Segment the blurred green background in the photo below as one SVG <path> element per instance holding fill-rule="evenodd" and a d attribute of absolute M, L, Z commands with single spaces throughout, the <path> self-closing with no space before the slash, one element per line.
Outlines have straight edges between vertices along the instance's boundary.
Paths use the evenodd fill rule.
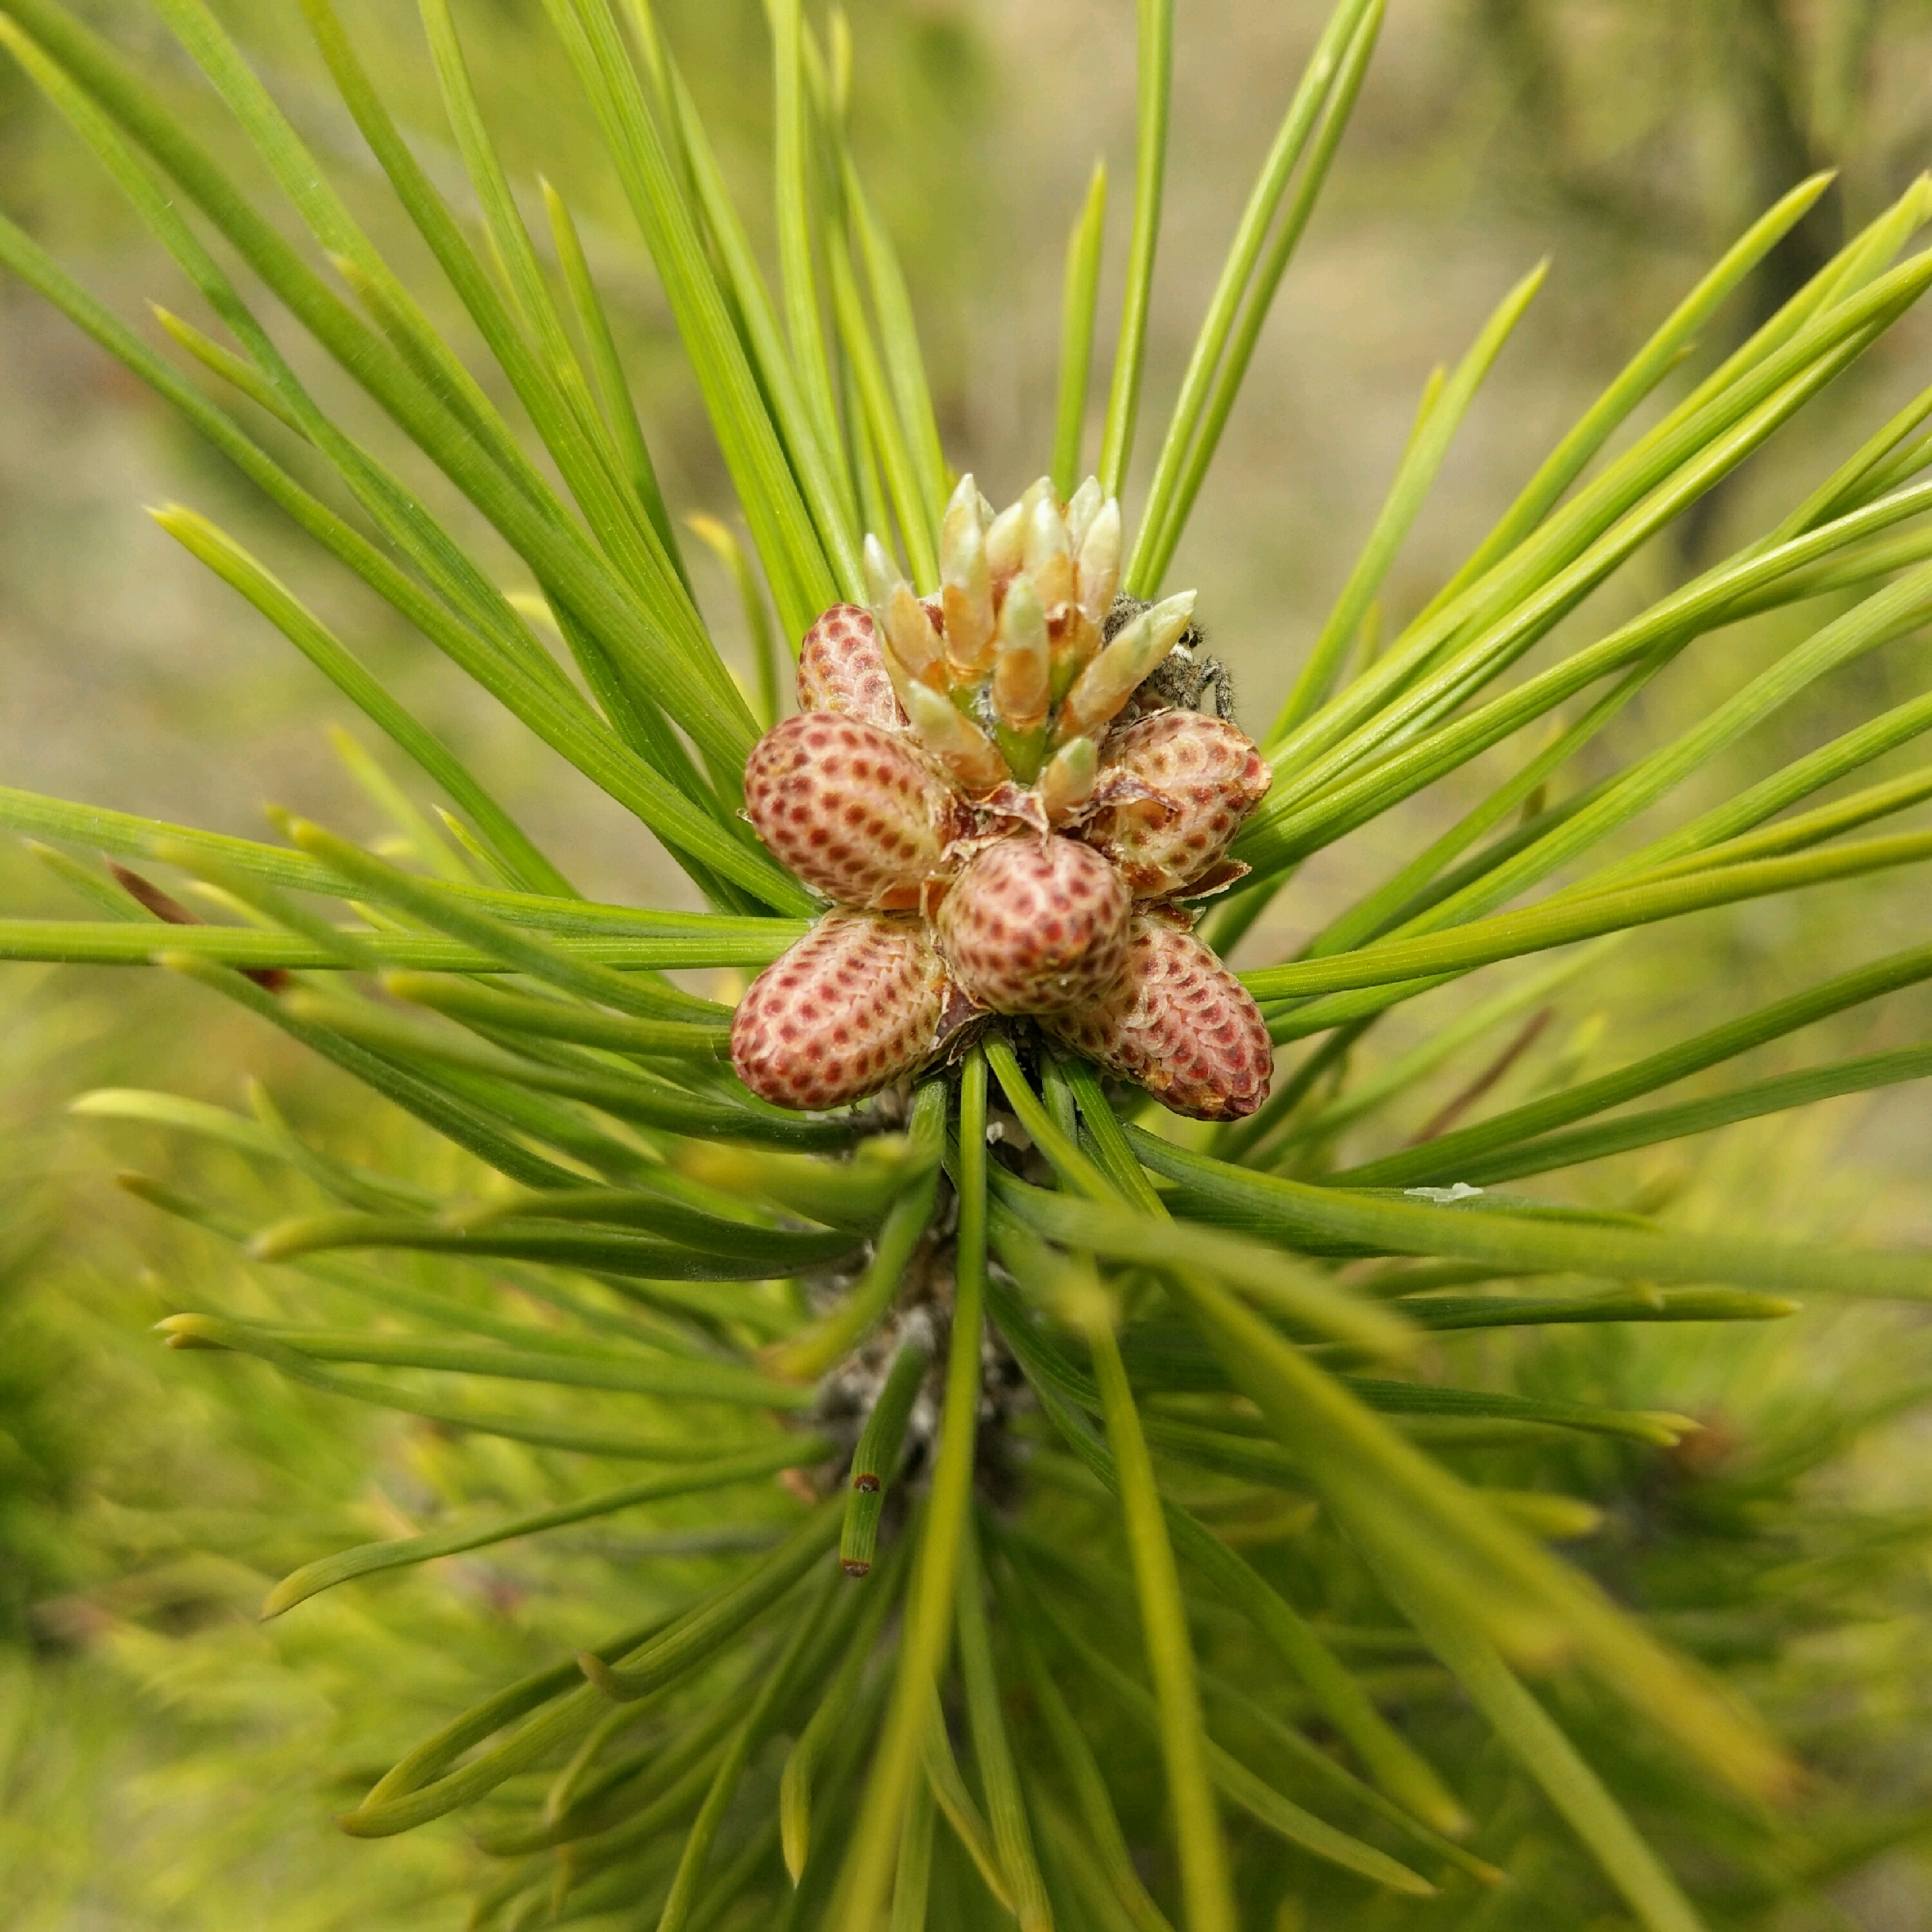
<path fill-rule="evenodd" d="M 371 1420 L 256 1376 L 252 1366 L 172 1355 L 147 1328 L 173 1282 L 244 1306 L 242 1273 L 210 1241 L 164 1223 L 111 1184 L 112 1168 L 245 1189 L 239 1157 L 162 1156 L 151 1135 L 68 1117 L 63 1102 L 103 1085 L 156 1087 L 242 1105 L 242 1081 L 257 1076 L 338 1152 L 373 1160 L 394 1125 L 285 1043 L 157 977 L 0 968 L 0 1928 L 436 1927 L 460 1924 L 459 1836 L 355 1845 L 327 1816 L 415 1718 L 587 1613 L 520 1582 L 513 1563 L 437 1565 L 395 1586 L 363 1586 L 265 1631 L 252 1606 L 269 1578 L 316 1550 L 369 1533 L 446 1492 L 434 1432 Z M 1553 257 L 1549 284 L 1500 362 L 1391 580 L 1391 628 L 1432 591 L 1692 277 L 1765 203 L 1814 167 L 1842 171 L 1700 356 L 1706 366 L 1932 159 L 1932 7 L 1919 0 L 1397 0 L 1324 204 L 1286 284 L 1174 574 L 1232 667 L 1251 724 L 1270 716 L 1366 530 L 1431 368 L 1465 346 L 1502 292 L 1537 259 Z M 346 707 L 142 513 L 182 499 L 217 517 L 286 574 L 432 724 L 465 746 L 586 891 L 622 898 L 676 898 L 679 886 L 623 817 L 316 561 L 165 412 L 35 298 L 0 284 L 0 778 L 32 790 L 258 835 L 266 800 L 363 836 L 380 832 L 331 744 Z M 998 501 L 1044 464 L 1051 424 L 1060 248 L 1096 155 L 1115 181 L 1104 316 L 1120 270 L 1131 154 L 1133 9 L 1128 0 L 859 0 L 854 124 L 870 177 L 910 270 L 950 454 Z M 1874 1390 L 1903 1413 L 1804 1487 L 1779 1492 L 1806 1520 L 1883 1522 L 1884 1559 L 1850 1566 L 1823 1599 L 1860 1634 L 1819 1679 L 1744 1685 L 1798 1722 L 1809 1698 L 1827 1755 L 1857 1760 L 1900 1807 L 1923 1806 L 1932 1484 L 1909 1400 L 1932 1366 L 1914 1323 L 1887 1313 L 1810 1312 L 1772 1334 L 1646 1331 L 1549 1343 L 1644 1399 L 1724 1419 L 1726 1444 L 1780 1430 L 1830 1433 Z M 1932 1111 L 1910 1087 L 1632 1156 L 1563 1177 L 1557 1191 L 1624 1205 L 1676 1197 L 1682 1217 L 1814 1238 L 1932 1241 Z M 1504 1099 L 1638 1052 L 1662 1036 L 1922 937 L 1922 890 L 1848 886 L 1709 916 L 1627 946 L 1558 997 L 1556 1022 Z M 566 189 L 624 334 L 661 474 L 677 512 L 722 508 L 722 472 L 657 292 L 534 0 L 471 0 L 458 10 L 499 138 L 527 188 L 539 166 Z M 1323 10 L 1312 0 L 1184 0 L 1144 452 L 1148 454 L 1241 199 Z M 1571 622 L 1597 628 L 1785 508 L 1837 455 L 1932 375 L 1932 319 L 1899 326 L 1791 434 Z M 0 69 L 0 202 L 125 315 L 152 299 L 193 312 L 169 266 L 10 67 Z M 766 207 L 768 74 L 758 0 L 668 0 L 662 9 L 755 229 Z M 378 238 L 420 272 L 309 46 L 295 0 L 229 0 L 220 10 L 253 50 L 300 129 L 338 164 Z M 1248 943 L 1256 958 L 1277 956 L 1458 806 L 1434 793 L 1322 858 Z M 1828 682 L 1800 716 L 1776 721 L 1708 780 L 1728 785 L 1923 687 L 1932 653 L 1910 642 Z M 414 10 L 397 0 L 342 8 L 433 167 L 449 172 Z M 1621 746 L 1646 742 L 1657 718 L 1693 716 L 1780 634 L 1771 625 L 1720 633 L 1632 706 Z M 1916 1833 L 1833 1894 L 1872 1932 L 1922 1927 L 1932 1914 Z M 1926 1037 L 1932 998 L 1906 995 L 1760 1057 L 1753 1072 Z M 85 9 L 185 101 L 196 77 L 158 25 L 121 4 Z M 0 886 L 26 909 L 76 910 L 56 880 L 18 848 L 0 854 Z M 1402 1009 L 1382 1056 L 1424 1040 L 1463 994 Z M 694 550 L 692 568 L 721 634 L 736 645 L 738 621 L 722 578 Z M 1446 1073 L 1413 1102 L 1424 1120 L 1455 1089 Z M 368 413 L 340 382 L 320 379 L 354 422 Z M 1473 794 L 1502 767 L 1482 760 L 1458 783 Z"/>

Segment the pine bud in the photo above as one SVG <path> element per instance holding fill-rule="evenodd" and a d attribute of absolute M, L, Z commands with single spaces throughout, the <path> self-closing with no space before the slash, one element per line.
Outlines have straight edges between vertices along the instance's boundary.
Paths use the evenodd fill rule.
<path fill-rule="evenodd" d="M 1106 500 L 1098 478 L 1090 475 L 1076 489 L 1067 502 L 1066 519 L 1070 546 L 1078 556 L 1089 528 Z"/>
<path fill-rule="evenodd" d="M 880 539 L 875 535 L 868 534 L 863 541 L 862 556 L 868 604 L 876 614 L 883 610 L 890 598 L 893 586 L 898 580 L 898 572 Z"/>
<path fill-rule="evenodd" d="M 1001 721 L 1016 733 L 1025 734 L 1037 729 L 1045 721 L 1049 702 L 1050 648 L 1046 609 L 1030 574 L 1016 578 L 1006 593 L 999 616 L 992 685 L 994 707 Z"/>
<path fill-rule="evenodd" d="M 985 544 L 986 560 L 991 578 L 996 586 L 1004 586 L 1020 568 L 1022 551 L 1023 532 L 1020 506 L 1016 503 L 998 514 L 986 528 Z"/>
<path fill-rule="evenodd" d="M 904 909 L 918 904 L 924 882 L 939 872 L 956 806 L 907 741 L 895 734 L 856 718 L 822 712 L 787 718 L 760 739 L 748 762 L 746 776 L 746 815 L 774 856 L 808 886 L 844 904 Z"/>
<path fill-rule="evenodd" d="M 1099 998 L 1120 973 L 1125 955 L 1130 902 L 1118 873 L 1090 848 L 1065 838 L 1022 834 L 984 848 L 962 873 L 938 910 L 937 939 L 962 988 L 982 1005 L 1004 1014 L 1046 1014 Z"/>
<path fill-rule="evenodd" d="M 1057 826 L 1092 795 L 1100 764 L 1098 748 L 1091 738 L 1082 737 L 1070 740 L 1060 747 L 1041 772 L 1037 788 L 1043 811 L 1048 823 Z"/>
<path fill-rule="evenodd" d="M 1208 1120 L 1230 1120 L 1252 1114 L 1265 1101 L 1272 1074 L 1273 1050 L 1264 1021 L 1252 997 L 1192 933 L 1158 913 L 1140 913 L 1132 919 L 1126 964 L 1111 990 L 1101 998 L 1042 1018 L 1042 1024 L 1087 1058 L 1146 1088 L 1173 1112 Z"/>
<path fill-rule="evenodd" d="M 994 625 L 994 612 L 978 493 L 972 476 L 963 476 L 945 512 L 941 531 L 941 597 L 945 626 L 944 648 L 955 682 L 982 675 L 989 666 Z"/>
<path fill-rule="evenodd" d="M 1036 482 L 1016 502 L 995 516 L 987 527 L 986 544 L 988 568 L 997 589 L 1021 569 L 1024 562 L 1026 530 L 1034 505 L 1038 500 L 1042 485 Z"/>
<path fill-rule="evenodd" d="M 734 1015 L 730 1043 L 734 1067 L 747 1088 L 772 1105 L 800 1110 L 824 1110 L 861 1100 L 916 1068 L 932 1052 L 945 1005 L 946 976 L 944 963 L 915 920 L 837 910 L 826 915 L 756 980 Z"/>
<path fill-rule="evenodd" d="M 1067 530 L 1059 507 L 1050 489 L 1033 505 L 1023 536 L 1023 568 L 1044 610 L 1050 612 L 1072 598 L 1075 585 L 1073 563 Z"/>
<path fill-rule="evenodd" d="M 1164 897 L 1178 892 L 1220 860 L 1243 820 L 1270 788 L 1272 771 L 1250 740 L 1234 725 L 1192 711 L 1156 712 L 1109 736 L 1100 763 L 1102 778 L 1120 773 L 1138 782 L 1135 795 L 1101 807 L 1082 828 L 1082 836 L 1117 866 L 1137 897 Z"/>
<path fill-rule="evenodd" d="M 797 675 L 797 699 L 802 712 L 839 713 L 885 729 L 904 730 L 907 721 L 891 684 L 872 615 L 860 606 L 842 603 L 832 607 L 814 624 L 801 643 Z"/>
<path fill-rule="evenodd" d="M 1122 551 L 1122 524 L 1118 500 L 1109 498 L 1096 506 L 1077 542 L 1077 602 L 1082 614 L 1096 630 L 1104 624 L 1118 590 Z"/>
<path fill-rule="evenodd" d="M 1188 590 L 1162 601 L 1136 616 L 1083 670 L 1068 693 L 1061 708 L 1060 728 L 1063 735 L 1090 734 L 1114 717 L 1137 687 L 1162 661 L 1186 628 L 1192 613 L 1196 593 Z"/>
<path fill-rule="evenodd" d="M 1010 776 L 1004 759 L 988 736 L 940 694 L 921 684 L 911 684 L 901 692 L 914 731 L 922 745 L 964 791 L 976 796 L 990 790 Z"/>
<path fill-rule="evenodd" d="M 907 584 L 902 580 L 893 586 L 883 612 L 884 644 L 890 669 L 895 663 L 905 678 L 942 691 L 950 683 L 943 647 L 928 610 Z"/>

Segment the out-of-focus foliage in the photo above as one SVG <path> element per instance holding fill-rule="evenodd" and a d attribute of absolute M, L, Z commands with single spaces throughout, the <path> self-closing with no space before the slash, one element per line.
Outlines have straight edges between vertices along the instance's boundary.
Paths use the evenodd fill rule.
<path fill-rule="evenodd" d="M 1793 181 L 1820 168 L 1835 170 L 1835 184 L 1766 259 L 1727 331 L 1734 342 L 1757 326 L 1842 246 L 1850 223 L 1894 196 L 1925 167 L 1932 140 L 1932 8 L 1906 0 L 1707 0 L 1662 8 L 1630 0 L 1568 8 L 1541 0 L 1468 0 L 1472 84 L 1456 135 L 1466 141 L 1472 122 L 1488 124 L 1492 139 L 1476 145 L 1496 188 L 1522 208 L 1552 218 L 1612 256 L 1670 248 L 1696 253 Z M 1704 560 L 1726 493 L 1718 492 L 1678 531 L 1676 544 L 1688 564 Z"/>
<path fill-rule="evenodd" d="M 271 1319 L 280 1301 L 272 1271 L 245 1270 L 214 1240 L 112 1198 L 99 1168 L 130 1158 L 182 1189 L 286 1212 L 290 1199 L 238 1157 L 98 1122 L 28 1137 L 14 1122 L 9 1147 L 64 1215 L 11 1286 L 10 1322 L 37 1345 L 9 1357 L 8 1424 L 46 1474 L 3 1517 L 8 1575 L 28 1578 L 34 1606 L 0 1666 L 0 1921 L 11 1932 L 125 1922 L 164 1932 L 458 1927 L 480 1864 L 451 1827 L 372 1846 L 338 1838 L 327 1823 L 400 1748 L 486 1688 L 698 1588 L 706 1575 L 701 1498 L 685 1533 L 590 1528 L 340 1588 L 266 1626 L 255 1613 L 275 1577 L 344 1544 L 536 1502 L 545 1494 L 544 1455 L 303 1394 L 256 1364 L 158 1350 L 147 1324 L 182 1303 Z M 1434 1442 L 1472 1479 L 1502 1489 L 1534 1484 L 1593 1531 L 1569 1552 L 1755 1703 L 1805 1755 L 1816 1780 L 1795 1813 L 1754 1816 L 1635 1741 L 1618 1715 L 1570 1692 L 1557 1708 L 1642 1828 L 1728 1924 L 1791 1932 L 1908 1932 L 1928 1895 L 1916 1854 L 1932 1831 L 1924 1654 L 1932 1638 L 1932 1474 L 1922 1447 L 1932 1345 L 1910 1316 L 1822 1306 L 1760 1328 L 1592 1326 L 1442 1340 L 1437 1366 L 1455 1382 L 1621 1409 L 1666 1402 L 1706 1424 L 1673 1450 L 1581 1437 L 1566 1452 L 1480 1447 L 1480 1424 L 1438 1424 Z M 1339 1594 L 1333 1531 L 1234 1480 L 1212 1480 L 1185 1498 L 1310 1614 L 1436 1762 L 1474 1767 L 1465 1786 L 1490 1823 L 1472 1849 L 1517 1874 L 1518 1886 L 1477 1909 L 1366 1907 L 1360 1884 L 1284 1850 L 1246 1907 L 1254 1925 L 1612 1926 L 1597 1880 L 1424 1653 L 1371 1601 Z M 1916 1207 L 1845 1157 L 1874 1110 L 1859 1099 L 1653 1155 L 1624 1156 L 1601 1196 L 1723 1226 L 1744 1192 L 1766 1203 L 1762 1232 L 1824 1241 L 1910 1223 Z M 1222 1606 L 1196 1596 L 1216 1733 L 1289 1798 L 1333 1810 L 1334 1790 L 1282 1748 L 1268 1719 L 1306 1720 L 1295 1699 L 1245 1690 L 1272 1674 Z M 116 1044 L 92 989 L 40 1000 L 38 1037 L 65 1047 L 11 1090 L 26 1106 L 83 1082 L 184 1070 L 164 1042 L 172 988 L 133 1000 L 134 1052 Z M 1117 1782 L 1128 1828 L 1158 1838 L 1161 1791 L 1148 1737 L 1076 1672 L 1063 1685 Z M 1128 1584 L 1105 1507 L 1067 1468 L 1018 1528 L 1093 1538 L 1095 1628 Z M 404 1154 L 338 1112 L 328 1150 L 360 1161 Z M 314 1112 L 343 1096 L 314 1080 L 277 1090 Z M 332 1316 L 309 1283 L 296 1298 L 304 1321 L 351 1318 L 350 1300 Z M 1588 1024 L 1586 1000 L 1557 1000 L 1562 1032 Z M 1275 1918 L 1276 1894 L 1300 1898 L 1305 1916 Z M 235 1037 L 219 1057 L 265 1064 Z"/>
<path fill-rule="evenodd" d="M 222 1027 L 190 1044 L 178 991 L 161 985 L 111 989 L 90 976 L 15 972 L 5 988 L 4 1273 L 0 1280 L 0 1917 L 10 1932 L 58 1932 L 97 1923 L 207 1932 L 269 1920 L 293 1926 L 458 1923 L 443 1900 L 460 1861 L 426 1843 L 378 1870 L 327 1829 L 331 1762 L 351 1752 L 337 1701 L 343 1682 L 424 1663 L 380 1624 L 351 1618 L 322 1646 L 268 1641 L 254 1624 L 261 1590 L 279 1560 L 366 1523 L 382 1444 L 362 1422 L 237 1377 L 209 1383 L 155 1346 L 150 1324 L 173 1306 L 167 1281 L 206 1280 L 216 1259 L 206 1238 L 154 1231 L 151 1211 L 118 1194 L 99 1132 L 62 1120 L 60 1102 L 78 1087 L 160 1076 L 226 1087 L 244 1042 Z M 8 882 L 24 895 L 31 883 L 10 860 Z M 266 1072 L 276 1056 L 247 1056 Z"/>

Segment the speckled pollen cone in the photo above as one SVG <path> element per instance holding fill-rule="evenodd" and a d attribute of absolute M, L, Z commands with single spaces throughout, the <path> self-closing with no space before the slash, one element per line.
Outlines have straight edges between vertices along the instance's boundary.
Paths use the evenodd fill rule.
<path fill-rule="evenodd" d="M 733 1066 L 748 1088 L 773 1104 L 806 1111 L 830 1109 L 863 1099 L 910 1072 L 932 1052 L 945 1010 L 947 976 L 944 962 L 916 920 L 840 910 L 827 915 L 757 980 L 734 1014 L 731 1037 Z"/>
<path fill-rule="evenodd" d="M 1269 767 L 1234 726 L 1138 695 L 1192 622 L 1192 591 L 1150 604 L 1117 596 L 1121 554 L 1120 508 L 1091 478 L 1064 503 L 1044 478 L 998 514 L 963 477 L 942 520 L 938 594 L 918 595 L 873 537 L 865 544 L 867 603 L 829 608 L 802 640 L 796 683 L 801 715 L 775 726 L 754 748 L 746 770 L 746 814 L 771 852 L 833 908 L 755 982 L 734 1018 L 733 1064 L 748 1088 L 776 1105 L 820 1110 L 860 1100 L 957 1048 L 992 1016 L 1030 1016 L 1179 1111 L 1211 1120 L 1240 1118 L 1265 1099 L 1272 1054 L 1259 1010 L 1166 902 L 1217 888 L 1243 869 L 1226 858 L 1229 841 L 1268 785 Z"/>
<path fill-rule="evenodd" d="M 799 706 L 802 712 L 838 712 L 888 730 L 905 731 L 909 724 L 892 688 L 870 613 L 859 605 L 841 603 L 824 612 L 801 642 L 796 680 Z"/>
<path fill-rule="evenodd" d="M 1048 1030 L 1107 1070 L 1143 1085 L 1174 1112 L 1210 1121 L 1240 1119 L 1256 1112 L 1267 1096 L 1274 1052 L 1264 1021 L 1251 994 L 1192 932 L 1157 912 L 1136 914 L 1132 922 L 1126 963 L 1120 980 L 1102 1000 L 1040 1021 Z"/>
<path fill-rule="evenodd" d="M 759 740 L 748 762 L 745 783 L 746 814 L 766 846 L 803 883 L 838 902 L 879 910 L 917 907 L 926 883 L 941 871 L 954 802 L 950 794 L 905 740 L 876 725 L 834 713 L 814 713 L 786 719 Z"/>
<path fill-rule="evenodd" d="M 1101 752 L 1099 783 L 1104 788 L 1110 778 L 1130 777 L 1144 794 L 1104 806 L 1082 827 L 1082 836 L 1118 868 L 1137 898 L 1166 898 L 1199 879 L 1221 860 L 1243 820 L 1268 791 L 1274 774 L 1256 746 L 1234 724 L 1195 712 L 1166 710 L 1112 733 Z"/>
<path fill-rule="evenodd" d="M 939 910 L 934 928 L 938 944 L 961 987 L 979 1004 L 1005 1015 L 1037 1015 L 1059 1011 L 1102 996 L 1119 975 L 1126 958 L 1130 898 L 1120 874 L 1093 849 L 1067 838 L 1022 834 L 987 847 L 964 870 Z"/>

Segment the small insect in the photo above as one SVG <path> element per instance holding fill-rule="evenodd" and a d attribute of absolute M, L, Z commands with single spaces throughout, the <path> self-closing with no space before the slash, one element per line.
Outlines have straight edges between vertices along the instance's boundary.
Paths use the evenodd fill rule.
<path fill-rule="evenodd" d="M 1223 662 L 1206 653 L 1204 635 L 1198 624 L 1191 621 L 1169 652 L 1140 685 L 1124 712 L 1130 718 L 1165 709 L 1199 710 L 1204 695 L 1212 688 L 1214 715 L 1222 722 L 1233 723 L 1236 709 L 1232 672 Z M 1122 592 L 1117 595 L 1103 626 L 1103 638 L 1108 642 L 1132 619 L 1151 606 Z"/>

